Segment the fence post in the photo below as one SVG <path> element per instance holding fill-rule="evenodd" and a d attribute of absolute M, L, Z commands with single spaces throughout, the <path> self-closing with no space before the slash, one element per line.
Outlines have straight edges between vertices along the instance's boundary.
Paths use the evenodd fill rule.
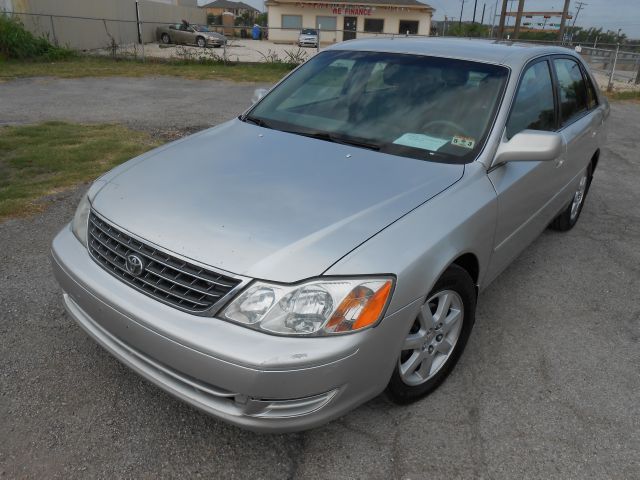
<path fill-rule="evenodd" d="M 50 16 L 50 20 L 52 35 L 53 35 L 54 43 L 57 46 L 59 46 L 57 37 L 54 24 L 53 16 L 51 14 Z"/>
<path fill-rule="evenodd" d="M 609 81 L 607 89 L 608 92 L 611 92 L 613 89 L 613 78 L 615 71 L 617 60 L 619 49 L 619 43 L 618 43 L 616 48 L 615 55 L 613 62 L 612 67 L 610 74 Z"/>
<path fill-rule="evenodd" d="M 321 24 L 318 24 L 318 33 L 317 48 L 317 52 L 321 51 L 320 50 L 320 46 L 321 28 Z"/>
<path fill-rule="evenodd" d="M 638 66 L 636 74 L 635 83 L 636 85 L 640 85 L 640 54 L 638 54 L 636 58 L 636 62 Z"/>

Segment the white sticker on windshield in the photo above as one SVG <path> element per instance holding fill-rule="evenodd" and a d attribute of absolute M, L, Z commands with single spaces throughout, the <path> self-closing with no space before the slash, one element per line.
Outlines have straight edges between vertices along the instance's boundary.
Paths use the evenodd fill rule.
<path fill-rule="evenodd" d="M 406 133 L 399 137 L 392 143 L 426 150 L 436 151 L 444 145 L 450 142 L 450 140 L 417 133 Z"/>
<path fill-rule="evenodd" d="M 455 136 L 454 136 L 452 140 L 452 144 L 455 145 L 466 148 L 471 149 L 473 149 L 475 144 L 475 139 L 468 137 L 457 135 Z"/>

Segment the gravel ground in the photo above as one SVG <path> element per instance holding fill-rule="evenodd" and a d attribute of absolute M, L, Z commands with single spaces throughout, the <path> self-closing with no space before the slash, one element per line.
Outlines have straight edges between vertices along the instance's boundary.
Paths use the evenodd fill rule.
<path fill-rule="evenodd" d="M 579 224 L 568 234 L 545 232 L 481 295 L 476 324 L 466 351 L 451 377 L 433 395 L 411 406 L 397 407 L 380 396 L 327 426 L 304 433 L 274 436 L 252 434 L 217 421 L 181 403 L 135 375 L 102 350 L 63 312 L 59 288 L 51 276 L 48 258 L 50 239 L 71 217 L 82 188 L 57 196 L 49 209 L 39 216 L 0 223 L 0 475 L 7 478 L 166 477 L 182 476 L 233 479 L 353 478 L 372 479 L 467 478 L 511 479 L 516 478 L 640 478 L 640 304 L 640 209 L 639 104 L 620 103 L 613 105 L 609 146 L 604 153 Z M 173 80 L 22 80 L 0 85 L 1 120 L 28 122 L 51 118 L 97 121 L 122 119 L 135 125 L 147 122 L 157 128 L 174 128 L 174 124 L 195 127 L 217 121 L 244 108 L 251 88 L 214 82 L 190 83 L 175 79 L 180 88 L 167 100 L 157 93 L 155 82 L 168 90 Z M 225 109 L 203 116 L 202 95 L 213 100 L 225 96 Z M 110 92 L 126 95 L 128 85 L 139 93 L 103 106 Z M 24 83 L 38 86 L 30 98 L 13 98 Z M 154 115 L 170 104 L 181 108 L 178 116 Z M 82 92 L 86 92 L 86 101 L 71 104 Z M 142 87 L 152 85 L 151 95 Z"/>
<path fill-rule="evenodd" d="M 274 55 L 282 61 L 288 59 L 288 54 L 292 54 L 298 57 L 302 55 L 309 58 L 317 53 L 317 48 L 307 47 L 301 48 L 294 44 L 273 43 L 267 40 L 256 41 L 252 40 L 232 39 L 227 47 L 227 58 L 232 61 L 249 62 L 264 62 L 266 57 L 275 58 Z M 146 57 L 162 58 L 175 58 L 182 59 L 192 56 L 197 58 L 202 56 L 208 58 L 222 57 L 224 53 L 223 48 L 208 48 L 204 51 L 201 47 L 186 45 L 165 45 L 156 42 L 144 44 L 144 53 Z M 119 55 L 134 55 L 141 57 L 142 52 L 140 45 L 122 45 Z M 108 49 L 101 49 L 90 52 L 93 54 L 110 56 L 112 52 Z M 322 43 L 321 49 L 325 47 Z"/>
<path fill-rule="evenodd" d="M 122 123 L 132 128 L 148 130 L 192 130 L 205 128 L 236 116 L 250 106 L 253 91 L 257 88 L 270 86 L 266 84 L 235 83 L 227 81 L 208 80 L 204 81 L 165 76 L 136 78 L 92 78 L 62 79 L 43 77 L 20 79 L 0 84 L 0 124 L 32 123 L 50 120 L 63 120 L 77 122 L 115 122 Z"/>

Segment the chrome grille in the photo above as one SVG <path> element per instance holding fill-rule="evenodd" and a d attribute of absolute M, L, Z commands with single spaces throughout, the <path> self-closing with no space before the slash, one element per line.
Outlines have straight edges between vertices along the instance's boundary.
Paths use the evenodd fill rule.
<path fill-rule="evenodd" d="M 182 310 L 197 313 L 205 312 L 210 309 L 233 289 L 240 284 L 241 280 L 208 270 L 165 253 L 132 237 L 114 227 L 91 212 L 89 219 L 88 242 L 89 251 L 94 260 L 110 273 L 136 289 L 160 301 Z M 134 254 L 144 261 L 143 272 L 136 276 L 131 274 L 127 267 L 127 256 Z"/>

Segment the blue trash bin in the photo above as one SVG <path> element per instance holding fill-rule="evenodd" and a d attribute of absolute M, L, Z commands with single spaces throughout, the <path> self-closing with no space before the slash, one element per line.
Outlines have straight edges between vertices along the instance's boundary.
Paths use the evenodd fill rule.
<path fill-rule="evenodd" d="M 254 25 L 253 29 L 252 30 L 252 36 L 253 40 L 260 40 L 261 34 L 261 27 L 258 25 Z"/>

